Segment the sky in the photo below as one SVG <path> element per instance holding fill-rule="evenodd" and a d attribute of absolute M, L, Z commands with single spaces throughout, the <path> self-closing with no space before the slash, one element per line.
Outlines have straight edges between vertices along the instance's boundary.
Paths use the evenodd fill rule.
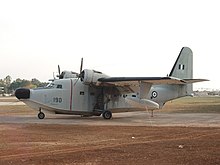
<path fill-rule="evenodd" d="M 62 70 L 69 70 L 79 72 L 81 57 L 85 58 L 83 68 L 99 70 L 110 76 L 166 76 L 170 71 L 182 47 L 186 46 L 192 49 L 194 56 L 194 78 L 202 78 L 209 79 L 209 82 L 196 83 L 193 89 L 220 89 L 219 63 L 220 47 L 220 12 L 219 8 L 220 4 L 219 0 L 119 0 L 84 0 L 80 1 L 68 0 L 64 0 L 60 1 L 56 0 L 6 0 L 0 0 L 0 79 L 4 78 L 9 74 L 13 80 L 19 78 L 31 80 L 32 78 L 36 78 L 41 81 L 47 81 L 53 77 L 53 73 L 57 74 L 57 65 L 59 64 Z"/>

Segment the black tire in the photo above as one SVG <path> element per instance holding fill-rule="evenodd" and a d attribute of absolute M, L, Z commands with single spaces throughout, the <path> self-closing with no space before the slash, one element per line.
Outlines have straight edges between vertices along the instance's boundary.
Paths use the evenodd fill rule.
<path fill-rule="evenodd" d="M 45 114 L 43 112 L 39 112 L 38 115 L 39 120 L 40 119 L 44 119 L 45 118 Z"/>
<path fill-rule="evenodd" d="M 103 112 L 102 115 L 104 119 L 111 119 L 112 117 L 112 112 L 107 110 Z"/>

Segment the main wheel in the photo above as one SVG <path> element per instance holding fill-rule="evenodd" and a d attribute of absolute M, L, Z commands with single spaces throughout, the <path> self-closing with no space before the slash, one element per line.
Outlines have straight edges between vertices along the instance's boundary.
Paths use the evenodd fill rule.
<path fill-rule="evenodd" d="M 102 115 L 104 119 L 111 119 L 112 117 L 112 112 L 107 110 L 103 112 Z"/>
<path fill-rule="evenodd" d="M 40 119 L 44 119 L 45 118 L 45 114 L 43 112 L 39 112 L 38 115 L 39 120 Z"/>

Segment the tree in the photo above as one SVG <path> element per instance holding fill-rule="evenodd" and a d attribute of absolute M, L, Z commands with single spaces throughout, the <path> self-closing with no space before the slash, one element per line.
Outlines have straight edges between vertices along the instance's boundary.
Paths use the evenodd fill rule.
<path fill-rule="evenodd" d="M 21 87 L 22 80 L 19 78 L 17 79 L 10 84 L 10 90 L 15 91 L 15 89 L 19 88 L 20 87 Z"/>
<path fill-rule="evenodd" d="M 8 86 L 11 84 L 11 80 L 12 80 L 11 76 L 7 75 L 9 76 L 6 76 L 5 80 L 4 78 L 4 81 L 7 87 Z"/>
<path fill-rule="evenodd" d="M 20 87 L 31 87 L 32 85 L 30 81 L 24 79 L 22 80 L 19 78 L 17 79 L 10 84 L 10 89 L 14 91 L 15 90 Z"/>
<path fill-rule="evenodd" d="M 16 89 L 21 87 L 30 88 L 44 87 L 45 86 L 49 84 L 45 82 L 41 82 L 35 78 L 34 77 L 31 81 L 23 79 L 18 78 L 12 82 L 11 83 L 12 79 L 9 75 L 4 78 L 5 79 L 0 79 L 0 87 L 4 87 L 3 88 L 5 91 L 5 93 L 14 93 L 12 92 L 16 90 Z"/>
<path fill-rule="evenodd" d="M 0 79 L 0 87 L 5 87 L 5 85 L 4 80 Z"/>
<path fill-rule="evenodd" d="M 9 86 L 10 88 L 11 80 L 12 80 L 11 76 L 7 75 L 9 76 L 6 76 L 5 80 L 4 78 L 5 89 L 5 91 L 8 95 L 10 93 Z"/>
<path fill-rule="evenodd" d="M 35 78 L 34 77 L 31 81 L 31 83 L 37 87 L 43 87 L 47 85 L 49 84 L 45 82 L 41 82 Z"/>
<path fill-rule="evenodd" d="M 35 78 L 34 77 L 31 81 L 32 84 L 37 86 L 37 87 L 42 83 L 40 81 Z"/>

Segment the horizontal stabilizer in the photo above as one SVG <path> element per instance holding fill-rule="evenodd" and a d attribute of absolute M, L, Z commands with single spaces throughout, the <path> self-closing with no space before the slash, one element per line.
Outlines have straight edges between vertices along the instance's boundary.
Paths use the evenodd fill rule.
<path fill-rule="evenodd" d="M 202 82 L 205 81 L 210 81 L 207 79 L 184 79 L 184 80 L 187 84 L 192 83 Z"/>

